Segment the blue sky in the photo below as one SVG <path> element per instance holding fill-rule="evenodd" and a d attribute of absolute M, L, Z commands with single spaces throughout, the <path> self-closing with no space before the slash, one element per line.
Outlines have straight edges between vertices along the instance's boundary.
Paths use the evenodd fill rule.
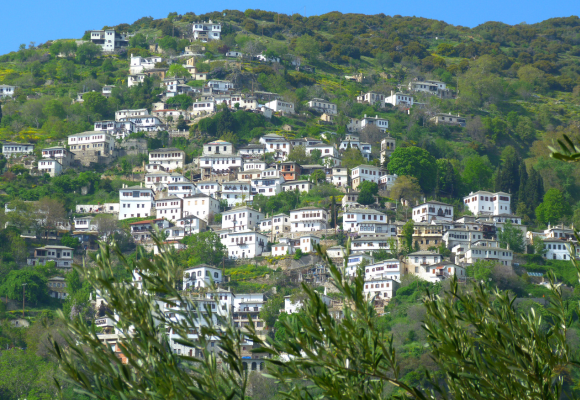
<path fill-rule="evenodd" d="M 499 21 L 511 24 L 517 24 L 522 22 L 535 23 L 549 18 L 576 15 L 580 12 L 579 0 L 562 0 L 557 2 L 534 0 L 490 0 L 484 1 L 462 0 L 444 0 L 366 1 L 339 0 L 314 2 L 303 0 L 279 2 L 281 1 L 185 1 L 181 0 L 165 1 L 142 0 L 138 1 L 108 0 L 99 0 L 95 2 L 64 0 L 49 1 L 45 0 L 4 0 L 2 5 L 3 27 L 0 37 L 0 55 L 17 49 L 21 43 L 27 44 L 32 41 L 40 43 L 53 39 L 66 38 L 80 38 L 85 30 L 100 29 L 106 25 L 112 26 L 121 23 L 131 23 L 144 16 L 159 18 L 166 17 L 169 12 L 175 11 L 181 14 L 191 11 L 197 14 L 226 9 L 259 9 L 290 14 L 299 13 L 309 16 L 334 11 L 346 13 L 384 14 L 389 15 L 417 16 L 441 20 L 451 24 L 473 27 L 488 21 Z"/>

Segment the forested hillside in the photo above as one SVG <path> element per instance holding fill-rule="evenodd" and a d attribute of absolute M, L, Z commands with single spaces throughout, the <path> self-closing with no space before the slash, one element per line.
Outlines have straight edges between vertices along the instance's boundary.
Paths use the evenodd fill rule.
<path fill-rule="evenodd" d="M 551 159 L 549 147 L 565 135 L 580 144 L 580 17 L 555 18 L 535 24 L 508 25 L 494 21 L 470 28 L 418 17 L 330 13 L 308 17 L 257 10 L 225 10 L 201 15 L 171 13 L 163 19 L 144 17 L 130 24 L 87 28 L 84 36 L 21 45 L 19 50 L 0 56 L 0 85 L 16 86 L 14 97 L 0 97 L 0 142 L 34 143 L 35 165 L 43 149 L 66 144 L 69 135 L 94 130 L 96 121 L 115 121 L 115 111 L 127 109 L 154 109 L 154 104 L 185 112 L 201 100 L 205 80 L 187 79 L 191 92 L 168 97 L 159 75 L 146 76 L 140 84 L 128 87 L 131 56 L 164 58 L 154 67 L 175 78 L 189 74 L 185 64 L 212 79 L 232 81 L 236 93 L 258 98 L 261 105 L 275 94 L 294 105 L 296 113 L 276 113 L 269 118 L 262 113 L 218 105 L 215 112 L 183 118 L 167 117 L 167 131 L 131 133 L 126 139 L 145 140 L 145 151 L 81 169 L 68 168 L 59 176 L 40 173 L 28 164 L 0 155 L 0 348 L 0 370 L 0 399 L 47 399 L 57 396 L 53 378 L 62 383 L 64 399 L 89 399 L 64 380 L 48 335 L 64 348 L 68 346 L 59 332 L 69 327 L 68 320 L 91 328 L 97 315 L 102 318 L 107 312 L 93 308 L 96 278 L 69 271 L 63 281 L 70 296 L 65 300 L 49 298 L 48 281 L 62 272 L 52 265 L 26 265 L 30 254 L 49 242 L 49 233 L 58 223 L 81 216 L 76 205 L 119 204 L 119 190 L 142 183 L 132 175 L 143 174 L 149 151 L 172 147 L 185 151 L 185 167 L 175 170 L 187 179 L 201 176 L 198 160 L 205 144 L 220 138 L 239 148 L 257 141 L 272 132 L 288 139 L 313 138 L 338 147 L 347 135 L 350 121 L 376 116 L 388 120 L 388 134 L 396 140 L 396 151 L 381 164 L 379 151 L 386 134 L 375 129 L 361 130 L 359 139 L 373 146 L 370 161 L 352 146 L 340 152 L 340 161 L 348 170 L 366 164 L 380 166 L 399 177 L 388 193 L 368 185 L 359 203 L 373 206 L 391 221 L 401 223 L 403 244 L 374 252 L 374 261 L 405 257 L 420 246 L 413 239 L 412 206 L 430 198 L 453 205 L 456 219 L 470 214 L 462 197 L 480 190 L 511 193 L 511 210 L 530 231 L 541 231 L 556 224 L 580 226 L 580 170 L 576 164 Z M 306 299 L 301 284 L 281 267 L 282 262 L 300 261 L 302 254 L 263 257 L 242 263 L 227 262 L 228 253 L 217 232 L 229 202 L 220 199 L 219 212 L 208 216 L 207 230 L 182 238 L 180 251 L 165 254 L 180 270 L 205 263 L 222 267 L 228 288 L 237 293 L 266 293 L 265 303 L 259 314 L 278 350 L 291 340 L 288 314 L 282 313 L 286 297 Z M 579 276 L 568 261 L 544 259 L 545 248 L 525 242 L 522 233 L 511 226 L 497 237 L 500 245 L 514 252 L 516 271 L 509 274 L 487 260 L 465 267 L 468 279 L 505 290 L 519 298 L 513 304 L 515 319 L 532 311 L 545 318 L 536 324 L 541 335 L 558 319 L 544 300 L 550 294 L 544 280 L 551 269 L 562 286 L 563 319 L 569 318 L 569 329 L 559 339 L 576 349 L 580 341 L 580 327 L 574 306 L 580 298 Z M 364 318 L 365 328 L 354 327 L 376 338 L 392 337 L 400 364 L 400 383 L 431 389 L 434 381 L 447 385 L 444 370 L 432 358 L 435 341 L 424 328 L 426 294 L 447 296 L 451 280 L 431 284 L 411 274 L 402 278 L 400 288 L 378 315 L 359 307 L 357 317 Z M 156 258 L 131 236 L 130 224 L 147 220 L 139 216 L 120 221 L 106 214 L 94 217 L 101 225 L 96 238 L 118 243 L 121 254 L 95 261 L 99 245 L 87 249 L 68 232 L 51 243 L 71 247 L 76 258 L 91 267 L 107 265 L 105 277 L 129 285 L 133 275 L 129 263 Z M 343 187 L 335 187 L 320 170 L 297 177 L 311 182 L 310 191 L 285 191 L 270 197 L 255 194 L 251 207 L 269 216 L 313 205 L 333 212 L 330 225 L 336 232 L 322 238 L 346 246 L 349 237 L 341 229 Z M 363 93 L 409 93 L 409 83 L 433 80 L 444 82 L 452 95 L 442 97 L 413 91 L 414 106 L 372 105 L 355 99 Z M 105 52 L 90 41 L 90 30 L 101 28 L 127 35 L 129 47 L 113 52 Z M 253 373 L 249 381 L 253 400 L 279 398 L 282 385 Z M 203 43 L 193 41 L 192 25 L 209 19 L 221 24 L 221 39 Z M 288 159 L 304 166 L 321 166 L 321 152 L 306 153 L 303 149 L 291 152 Z M 336 103 L 338 113 L 329 121 L 321 121 L 322 113 L 307 105 L 314 98 Z M 579 395 L 578 371 L 566 364 L 563 384 L 567 393 Z M 466 125 L 435 123 L 433 117 L 441 114 L 464 117 Z M 438 243 L 429 249 L 447 258 L 451 251 Z M 24 313 L 31 326 L 25 330 L 14 325 Z M 333 300 L 346 301 L 345 290 L 330 294 Z M 400 392 L 391 386 L 380 393 L 387 397 Z M 273 162 L 275 157 L 266 152 L 262 161 Z M 240 58 L 226 55 L 232 51 L 244 53 Z M 325 292 L 325 287 L 313 285 L 312 291 Z M 504 311 L 509 315 L 513 306 L 507 301 Z M 315 324 L 305 312 L 298 315 Z M 26 305 L 21 301 L 25 283 Z M 27 235 L 33 225 L 37 235 Z M 61 309 L 66 319 L 56 318 Z"/>

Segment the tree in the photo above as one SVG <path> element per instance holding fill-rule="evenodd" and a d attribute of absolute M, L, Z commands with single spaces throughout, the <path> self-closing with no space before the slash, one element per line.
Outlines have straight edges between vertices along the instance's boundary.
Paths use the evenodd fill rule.
<path fill-rule="evenodd" d="M 418 147 L 412 146 L 410 147 L 398 147 L 391 156 L 389 167 L 390 172 L 399 175 L 405 175 L 415 177 L 424 193 L 431 193 L 436 185 L 437 167 L 435 158 L 427 151 Z"/>
<path fill-rule="evenodd" d="M 68 232 L 61 238 L 60 242 L 62 246 L 70 247 L 74 249 L 79 247 L 80 245 L 80 241 L 69 233 Z"/>
<path fill-rule="evenodd" d="M 81 44 L 76 51 L 76 58 L 79 63 L 84 64 L 90 63 L 94 59 L 101 55 L 102 47 L 98 45 L 91 42 Z"/>
<path fill-rule="evenodd" d="M 492 180 L 493 168 L 487 156 L 483 156 L 473 155 L 475 156 L 466 157 L 462 162 L 463 169 L 462 180 L 468 191 L 473 192 L 481 190 L 490 190 L 492 186 Z"/>
<path fill-rule="evenodd" d="M 446 159 L 436 159 L 437 167 L 437 179 L 435 191 L 435 196 L 442 196 L 452 198 L 459 197 L 460 180 L 451 162 Z"/>
<path fill-rule="evenodd" d="M 310 161 L 310 156 L 306 153 L 306 149 L 304 145 L 300 145 L 292 148 L 289 153 L 287 157 L 288 162 L 289 161 L 293 161 L 297 163 L 302 165 L 304 164 L 308 164 Z"/>
<path fill-rule="evenodd" d="M 105 116 L 108 112 L 108 105 L 107 100 L 101 93 L 95 92 L 92 92 L 84 94 L 83 99 L 83 105 L 87 111 L 92 114 L 95 114 L 101 117 Z"/>
<path fill-rule="evenodd" d="M 165 102 L 169 105 L 176 106 L 182 109 L 182 110 L 186 110 L 193 104 L 193 100 L 191 96 L 189 96 L 186 94 L 181 94 L 170 98 Z"/>
<path fill-rule="evenodd" d="M 515 194 L 519 188 L 519 167 L 521 160 L 512 146 L 508 146 L 502 151 L 501 158 L 502 162 L 501 167 L 497 174 L 495 186 L 495 190 Z"/>
<path fill-rule="evenodd" d="M 317 58 L 320 51 L 318 41 L 317 43 L 316 39 L 307 34 L 301 36 L 296 40 L 295 51 L 297 54 L 302 56 L 312 62 Z"/>
<path fill-rule="evenodd" d="M 280 310 L 284 308 L 284 296 L 277 294 L 267 300 L 260 311 L 260 318 L 265 322 L 268 327 L 273 328 L 280 314 Z"/>
<path fill-rule="evenodd" d="M 414 225 L 414 221 L 411 219 L 406 222 L 403 226 L 402 231 L 402 235 L 403 247 L 407 253 L 411 253 L 413 250 L 413 243 Z"/>
<path fill-rule="evenodd" d="M 58 70 L 58 74 L 61 79 L 64 79 L 70 81 L 73 79 L 76 69 L 75 63 L 69 60 L 61 60 L 59 63 Z"/>
<path fill-rule="evenodd" d="M 179 258 L 182 262 L 182 265 L 186 265 L 191 266 L 203 263 L 215 266 L 221 264 L 223 260 L 227 255 L 226 248 L 221 242 L 219 235 L 209 231 L 188 236 L 183 239 L 182 242 L 187 245 L 187 248 L 179 253 Z"/>
<path fill-rule="evenodd" d="M 132 48 L 139 48 L 148 49 L 149 45 L 148 47 L 147 39 L 145 35 L 141 33 L 137 33 L 129 39 L 129 46 Z"/>
<path fill-rule="evenodd" d="M 535 212 L 538 222 L 545 224 L 551 223 L 556 224 L 563 218 L 571 214 L 571 209 L 569 204 L 565 199 L 561 191 L 557 189 L 550 189 L 545 194 L 542 203 L 537 207 Z"/>
<path fill-rule="evenodd" d="M 187 69 L 180 64 L 174 63 L 169 68 L 166 75 L 169 76 L 182 77 L 187 78 L 185 77 L 190 77 L 191 75 Z"/>
<path fill-rule="evenodd" d="M 375 200 L 374 196 L 378 195 L 378 187 L 377 183 L 369 181 L 364 181 L 356 188 L 359 190 L 358 203 L 363 205 L 367 205 L 374 204 Z"/>
<path fill-rule="evenodd" d="M 524 237 L 522 230 L 515 226 L 511 222 L 507 221 L 504 225 L 502 230 L 498 232 L 498 240 L 501 248 L 508 248 L 513 251 L 519 253 L 523 253 L 525 248 Z"/>
<path fill-rule="evenodd" d="M 310 180 L 314 183 L 326 182 L 326 174 L 321 170 L 315 170 L 310 176 Z"/>
<path fill-rule="evenodd" d="M 82 285 L 80 278 L 79 272 L 75 269 L 72 269 L 74 270 L 66 274 L 65 279 L 67 287 L 67 291 L 69 295 L 73 295 L 75 294 L 81 289 Z"/>
<path fill-rule="evenodd" d="M 366 159 L 362 155 L 359 149 L 355 148 L 349 148 L 342 153 L 342 166 L 346 168 L 351 169 L 356 167 L 360 165 L 366 165 Z"/>
<path fill-rule="evenodd" d="M 47 237 L 49 230 L 56 230 L 60 223 L 64 221 L 66 217 L 66 212 L 63 205 L 63 203 L 59 200 L 46 197 L 39 200 L 37 204 L 38 210 L 37 208 L 39 226 L 45 230 Z"/>
<path fill-rule="evenodd" d="M 48 298 L 47 279 L 40 271 L 28 268 L 27 269 L 15 270 L 11 271 L 0 286 L 0 296 L 6 296 L 12 300 L 23 301 L 23 284 L 26 284 L 25 293 L 27 303 L 32 304 L 37 304 L 44 301 Z"/>
<path fill-rule="evenodd" d="M 37 221 L 36 210 L 34 203 L 22 201 L 23 200 L 14 200 L 9 204 L 10 212 L 7 212 L 5 216 L 6 220 L 9 225 L 15 227 L 19 231 L 34 229 L 36 228 Z"/>
<path fill-rule="evenodd" d="M 178 267 L 166 251 L 153 258 L 127 261 L 117 248 L 113 250 L 121 261 L 120 267 L 130 274 L 136 271 L 143 283 L 143 291 L 128 285 L 115 285 L 110 248 L 103 246 L 95 268 L 86 269 L 86 280 L 102 293 L 116 319 L 117 329 L 128 332 L 133 329 L 139 334 L 120 336 L 117 344 L 129 358 L 133 372 L 125 375 L 118 355 L 95 337 L 93 328 L 80 318 L 60 319 L 72 336 L 66 338 L 68 349 L 56 344 L 54 354 L 69 381 L 97 398 L 137 398 L 150 400 L 164 398 L 244 399 L 247 395 L 247 373 L 239 348 L 248 339 L 272 355 L 270 372 L 290 398 L 361 398 L 377 399 L 383 397 L 391 384 L 412 398 L 538 398 L 557 399 L 561 397 L 563 378 L 578 363 L 565 337 L 571 324 L 558 286 L 550 286 L 552 306 L 546 318 L 532 312 L 521 315 L 513 306 L 513 298 L 507 293 L 475 283 L 471 290 L 460 290 L 455 278 L 447 291 L 425 293 L 427 341 L 440 374 L 424 376 L 428 384 L 417 388 L 402 380 L 393 339 L 378 329 L 374 300 L 364 295 L 364 276 L 358 275 L 352 283 L 344 278 L 327 254 L 317 245 L 317 252 L 326 264 L 339 294 L 350 307 L 344 307 L 344 316 L 338 324 L 317 292 L 303 283 L 304 298 L 301 312 L 279 317 L 276 332 L 285 332 L 284 339 L 264 341 L 250 324 L 244 329 L 235 328 L 219 311 L 206 307 L 203 313 L 195 312 L 197 304 L 175 287 Z M 179 354 L 169 349 L 175 343 L 193 351 Z M 207 350 L 218 335 L 220 353 Z M 190 340 L 190 327 L 196 327 L 197 341 Z M 300 381 L 311 382 L 311 385 L 296 385 Z M 571 303 L 574 313 L 579 305 Z M 189 362 L 188 368 L 182 368 L 184 362 Z M 162 312 L 173 305 L 171 312 Z"/>
<path fill-rule="evenodd" d="M 391 188 L 389 193 L 390 197 L 396 201 L 403 199 L 410 201 L 420 198 L 422 195 L 421 189 L 417 180 L 415 177 L 403 176 L 398 176 L 394 184 Z"/>
<path fill-rule="evenodd" d="M 119 230 L 119 226 L 118 221 L 113 215 L 107 214 L 100 214 L 94 218 L 93 222 L 97 227 L 97 231 L 100 238 L 108 242 L 112 239 L 114 233 Z"/>

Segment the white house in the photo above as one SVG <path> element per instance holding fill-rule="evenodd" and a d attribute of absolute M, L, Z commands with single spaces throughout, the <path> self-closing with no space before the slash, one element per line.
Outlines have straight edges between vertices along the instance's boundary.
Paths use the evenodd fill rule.
<path fill-rule="evenodd" d="M 189 180 L 182 175 L 178 173 L 174 173 L 166 172 L 160 168 L 157 171 L 148 173 L 145 175 L 144 182 L 146 187 L 151 188 L 158 190 L 164 189 L 168 187 L 168 185 L 178 183 L 189 183 Z"/>
<path fill-rule="evenodd" d="M 27 264 L 32 266 L 39 265 L 44 265 L 48 262 L 54 262 L 57 268 L 72 268 L 73 258 L 73 253 L 74 249 L 69 247 L 57 245 L 45 245 L 47 246 L 36 248 L 34 251 L 34 257 L 27 260 Z"/>
<path fill-rule="evenodd" d="M 564 239 L 554 238 L 549 238 L 544 240 L 544 251 L 545 249 L 544 258 L 551 260 L 570 260 L 570 244 L 574 244 L 576 247 L 576 257 L 580 256 L 580 249 L 575 241 L 568 241 Z"/>
<path fill-rule="evenodd" d="M 423 81 L 413 81 L 409 82 L 408 87 L 409 91 L 422 92 L 433 94 L 437 94 L 437 92 L 442 90 L 446 90 L 446 85 L 444 82 L 432 80 L 427 80 Z"/>
<path fill-rule="evenodd" d="M 42 158 L 38 163 L 38 171 L 41 173 L 48 173 L 52 178 L 61 174 L 63 170 L 62 166 L 58 160 L 47 158 Z"/>
<path fill-rule="evenodd" d="M 391 91 L 391 95 L 386 97 L 385 98 L 385 104 L 390 104 L 393 106 L 400 106 L 400 105 L 404 106 L 409 107 L 413 106 L 414 101 L 413 100 L 413 96 L 410 95 L 405 93 L 399 92 L 395 92 Z"/>
<path fill-rule="evenodd" d="M 365 93 L 361 92 L 361 93 L 356 99 L 357 103 L 365 103 L 371 105 L 378 104 L 382 106 L 384 103 L 385 95 L 373 92 L 369 92 Z"/>
<path fill-rule="evenodd" d="M 365 280 L 364 285 L 363 293 L 368 299 L 373 298 L 379 300 L 390 300 L 396 293 L 397 288 L 399 287 L 399 283 L 393 279 L 383 278 L 377 278 L 375 279 Z"/>
<path fill-rule="evenodd" d="M 94 221 L 94 217 L 90 216 L 81 216 L 73 218 L 74 226 L 74 231 L 85 232 L 94 232 L 98 231 L 98 225 Z"/>
<path fill-rule="evenodd" d="M 281 176 L 280 171 L 274 168 L 271 168 L 261 171 L 259 178 L 252 179 L 251 184 L 252 195 L 260 194 L 268 197 L 276 195 L 282 191 L 281 185 L 284 183 L 284 178 Z"/>
<path fill-rule="evenodd" d="M 242 204 L 245 202 L 251 201 L 253 197 L 250 183 L 246 181 L 230 181 L 228 182 L 223 182 L 221 186 L 221 199 L 227 201 L 229 207 L 231 207 Z"/>
<path fill-rule="evenodd" d="M 292 296 L 289 295 L 284 297 L 285 303 L 283 312 L 287 313 L 288 314 L 292 314 L 298 312 L 303 306 L 303 304 L 302 300 L 297 300 L 293 302 L 291 299 Z M 319 294 L 319 295 L 324 303 L 328 306 L 330 306 L 332 302 L 331 298 L 325 295 L 321 294 Z"/>
<path fill-rule="evenodd" d="M 232 143 L 221 140 L 216 140 L 203 145 L 203 155 L 230 155 L 234 154 L 234 149 Z"/>
<path fill-rule="evenodd" d="M 271 248 L 271 252 L 272 256 L 276 257 L 288 255 L 291 255 L 295 253 L 295 249 L 294 242 L 292 239 L 285 238 L 281 238 L 279 243 L 272 244 Z"/>
<path fill-rule="evenodd" d="M 264 214 L 246 206 L 242 206 L 226 211 L 222 212 L 222 229 L 230 229 L 231 232 L 236 232 L 241 231 L 252 230 L 260 226 L 261 219 L 264 219 Z"/>
<path fill-rule="evenodd" d="M 245 258 L 253 258 L 260 255 L 265 251 L 268 241 L 266 236 L 258 232 L 246 230 L 247 231 L 230 232 L 224 244 L 227 248 L 227 252 L 230 259 Z"/>
<path fill-rule="evenodd" d="M 206 222 L 200 219 L 195 216 L 188 216 L 175 221 L 174 226 L 166 228 L 164 232 L 168 240 L 180 240 L 187 236 L 205 231 L 207 224 Z"/>
<path fill-rule="evenodd" d="M 149 153 L 149 163 L 161 165 L 171 171 L 178 168 L 183 168 L 185 164 L 185 151 L 175 148 L 165 148 L 161 149 L 154 150 Z"/>
<path fill-rule="evenodd" d="M 224 92 L 234 88 L 234 84 L 230 81 L 222 80 L 211 80 L 207 82 L 207 87 L 211 88 L 213 91 Z"/>
<path fill-rule="evenodd" d="M 208 22 L 194 22 L 192 30 L 193 30 L 194 40 L 198 40 L 202 42 L 207 42 L 213 40 L 220 40 L 221 36 L 221 24 L 212 22 L 210 19 Z"/>
<path fill-rule="evenodd" d="M 152 238 L 152 233 L 154 229 L 159 229 L 159 231 L 162 231 L 170 226 L 170 222 L 166 220 L 161 218 L 159 219 L 154 219 L 134 222 L 129 224 L 131 234 L 133 238 L 136 242 L 149 242 Z"/>
<path fill-rule="evenodd" d="M 170 196 L 165 198 L 156 200 L 156 210 L 158 218 L 164 218 L 171 221 L 176 221 L 182 218 L 183 212 L 183 199 L 175 196 Z"/>
<path fill-rule="evenodd" d="M 290 217 L 285 214 L 281 213 L 269 218 L 262 218 L 260 225 L 260 231 L 265 232 L 272 232 L 279 233 L 290 232 Z"/>
<path fill-rule="evenodd" d="M 265 154 L 266 150 L 266 146 L 263 144 L 248 144 L 250 145 L 243 146 L 238 149 L 238 154 L 245 156 L 256 157 Z"/>
<path fill-rule="evenodd" d="M 219 200 L 201 193 L 183 197 L 183 217 L 191 216 L 195 216 L 207 222 L 209 217 L 214 215 L 220 212 Z"/>
<path fill-rule="evenodd" d="M 8 158 L 12 156 L 17 156 L 25 154 L 29 154 L 33 153 L 34 149 L 34 145 L 27 143 L 19 143 L 7 142 L 2 144 L 2 152 L 4 157 Z"/>
<path fill-rule="evenodd" d="M 510 205 L 511 195 L 507 193 L 501 192 L 494 193 L 485 191 L 480 191 L 473 193 L 473 192 L 463 198 L 464 204 L 474 215 L 487 214 L 497 215 L 498 214 L 511 214 L 511 207 Z"/>
<path fill-rule="evenodd" d="M 221 191 L 222 186 L 219 182 L 215 181 L 199 181 L 201 182 L 197 182 L 197 191 L 209 196 L 216 198 L 218 198 Z"/>
<path fill-rule="evenodd" d="M 163 58 L 158 56 L 144 57 L 139 56 L 135 56 L 131 53 L 130 60 L 130 74 L 137 74 L 142 72 L 143 70 L 147 70 L 155 68 L 155 64 L 162 62 Z"/>
<path fill-rule="evenodd" d="M 326 249 L 327 254 L 330 258 L 334 258 L 339 259 L 337 258 L 343 259 L 346 254 L 346 250 L 345 247 L 340 245 L 335 245 L 337 246 L 333 246 Z"/>
<path fill-rule="evenodd" d="M 200 156 L 198 159 L 199 166 L 202 174 L 202 179 L 206 179 L 215 176 L 228 175 L 240 169 L 242 165 L 242 157 L 238 155 L 207 155 L 205 156 Z"/>
<path fill-rule="evenodd" d="M 335 115 L 338 113 L 336 104 L 330 102 L 322 99 L 317 98 L 313 98 L 312 100 L 308 102 L 308 107 L 317 111 L 331 115 Z"/>
<path fill-rule="evenodd" d="M 151 217 L 151 210 L 154 206 L 154 193 L 152 189 L 141 186 L 126 187 L 125 184 L 119 191 L 119 220 L 131 218 Z"/>
<path fill-rule="evenodd" d="M 281 112 L 285 113 L 294 114 L 295 112 L 295 108 L 293 103 L 287 102 L 277 99 L 276 99 L 265 104 L 266 107 L 274 111 L 275 112 Z"/>
<path fill-rule="evenodd" d="M 226 52 L 225 56 L 228 57 L 240 58 L 243 57 L 243 53 L 238 51 L 230 51 Z"/>
<path fill-rule="evenodd" d="M 290 191 L 297 190 L 301 192 L 307 192 L 312 189 L 314 185 L 312 182 L 304 180 L 296 180 L 294 181 L 289 181 L 282 183 L 281 187 L 283 191 Z"/>
<path fill-rule="evenodd" d="M 328 224 L 330 215 L 325 208 L 318 207 L 304 207 L 290 211 L 291 232 L 296 232 L 319 231 L 328 229 Z"/>
<path fill-rule="evenodd" d="M 390 233 L 391 226 L 389 224 L 387 215 L 377 210 L 366 208 L 347 208 L 343 214 L 343 230 L 347 232 Z"/>
<path fill-rule="evenodd" d="M 405 272 L 409 274 L 421 274 L 421 268 L 425 268 L 426 266 L 431 265 L 437 264 L 443 260 L 443 256 L 437 252 L 431 251 L 417 251 L 407 255 L 405 264 L 406 270 Z"/>
<path fill-rule="evenodd" d="M 138 73 L 134 74 L 128 75 L 127 80 L 127 85 L 129 88 L 134 86 L 138 86 L 140 84 L 144 83 L 145 79 L 147 76 L 147 74 L 141 73 Z"/>
<path fill-rule="evenodd" d="M 402 269 L 402 264 L 400 260 L 396 259 L 387 259 L 389 260 L 384 260 L 377 263 L 370 264 L 365 267 L 365 280 L 380 279 L 392 279 L 400 282 Z"/>
<path fill-rule="evenodd" d="M 348 173 L 348 169 L 344 167 L 333 167 L 332 170 L 332 174 L 330 178 L 330 182 L 334 185 L 338 187 L 348 187 L 349 181 Z"/>
<path fill-rule="evenodd" d="M 115 112 L 115 121 L 120 121 L 127 118 L 141 118 L 150 116 L 148 109 L 122 109 L 124 110 L 119 110 Z"/>
<path fill-rule="evenodd" d="M 413 221 L 418 222 L 429 222 L 433 220 L 438 220 L 453 221 L 453 206 L 445 203 L 432 200 L 434 201 L 429 201 L 417 206 L 412 209 L 412 217 Z"/>
<path fill-rule="evenodd" d="M 371 126 L 373 125 L 378 127 L 382 132 L 386 132 L 388 128 L 388 120 L 383 118 L 379 118 L 378 116 L 372 117 L 368 117 L 365 115 L 363 119 L 360 120 L 360 129 L 361 131 L 367 127 L 367 126 Z"/>
<path fill-rule="evenodd" d="M 243 162 L 243 171 L 256 170 L 260 170 L 260 171 L 264 170 L 268 168 L 268 164 L 267 163 L 263 161 L 251 160 L 247 160 Z"/>
<path fill-rule="evenodd" d="M 71 135 L 68 136 L 68 143 L 70 150 L 74 153 L 85 151 L 94 151 L 99 155 L 104 155 L 111 154 L 115 146 L 115 138 L 105 132 L 89 131 Z"/>
<path fill-rule="evenodd" d="M 67 150 L 65 146 L 53 146 L 55 147 L 50 147 L 42 150 L 42 158 L 54 159 L 58 161 L 63 167 L 67 167 L 71 165 L 72 160 L 72 156 L 71 152 Z"/>
<path fill-rule="evenodd" d="M 397 232 L 389 232 L 391 233 L 377 234 L 360 234 L 361 237 L 352 240 L 352 250 L 362 252 L 369 252 L 372 254 L 376 251 L 386 250 L 390 250 L 391 244 L 396 245 L 396 239 L 394 236 Z"/>
<path fill-rule="evenodd" d="M 196 288 L 208 287 L 212 285 L 212 283 L 217 284 L 222 284 L 223 278 L 221 269 L 210 266 L 206 264 L 201 264 L 197 266 L 185 269 L 183 279 L 183 289 Z"/>
<path fill-rule="evenodd" d="M 399 175 L 395 174 L 385 174 L 380 177 L 379 182 L 379 189 L 390 189 L 395 183 Z"/>
<path fill-rule="evenodd" d="M 371 165 L 361 165 L 356 167 L 351 170 L 351 185 L 353 189 L 356 189 L 362 182 L 367 181 L 373 182 L 379 184 L 380 178 L 385 172 L 379 167 Z"/>
<path fill-rule="evenodd" d="M 299 249 L 303 252 L 301 253 L 311 253 L 316 251 L 316 245 L 320 245 L 320 237 L 313 235 L 308 234 L 310 235 L 304 235 L 299 238 L 299 245 L 294 247 L 300 248 Z"/>
<path fill-rule="evenodd" d="M 0 98 L 9 97 L 13 97 L 13 96 L 15 92 L 16 86 L 1 84 L 0 87 Z"/>
<path fill-rule="evenodd" d="M 345 274 L 347 276 L 356 277 L 359 266 L 364 262 L 368 265 L 374 263 L 374 258 L 369 255 L 359 251 L 355 251 L 348 256 L 346 265 Z"/>
<path fill-rule="evenodd" d="M 91 42 L 100 46 L 104 52 L 112 52 L 121 48 L 128 46 L 128 41 L 126 35 L 117 33 L 114 29 L 109 29 L 105 30 L 94 30 L 90 32 L 90 38 Z"/>
<path fill-rule="evenodd" d="M 464 259 L 465 263 L 469 265 L 474 263 L 479 260 L 494 261 L 499 263 L 504 266 L 511 266 L 513 258 L 513 251 L 507 249 L 503 249 L 498 247 L 480 246 L 470 246 L 465 252 Z"/>
<path fill-rule="evenodd" d="M 201 101 L 197 101 L 192 104 L 191 109 L 191 114 L 194 116 L 201 114 L 214 113 L 216 110 L 216 101 L 203 100 Z"/>
<path fill-rule="evenodd" d="M 334 157 L 335 158 L 339 158 L 339 153 L 338 151 L 333 145 L 320 143 L 321 144 L 307 145 L 305 149 L 308 155 L 312 155 L 312 151 L 319 150 L 321 153 L 321 157 L 330 156 Z"/>

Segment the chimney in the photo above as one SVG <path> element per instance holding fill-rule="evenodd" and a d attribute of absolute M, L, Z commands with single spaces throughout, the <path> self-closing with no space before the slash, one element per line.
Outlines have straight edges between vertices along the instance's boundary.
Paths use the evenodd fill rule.
<path fill-rule="evenodd" d="M 140 182 L 140 187 L 143 187 L 143 182 Z"/>
<path fill-rule="evenodd" d="M 395 91 L 391 90 L 391 96 L 395 93 L 393 92 Z"/>

